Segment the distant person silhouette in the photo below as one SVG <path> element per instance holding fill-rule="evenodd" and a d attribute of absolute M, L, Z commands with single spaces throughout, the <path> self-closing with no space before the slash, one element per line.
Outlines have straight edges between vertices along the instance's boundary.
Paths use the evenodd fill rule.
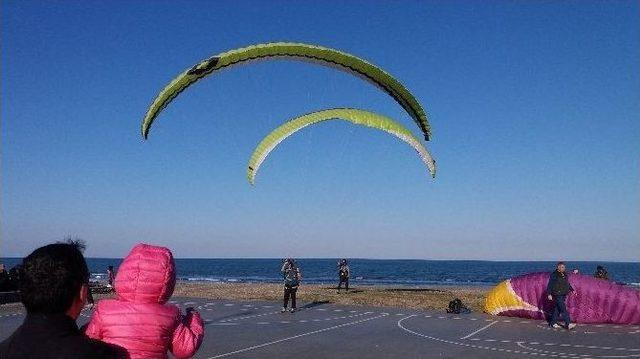
<path fill-rule="evenodd" d="M 609 280 L 609 276 L 608 272 L 606 268 L 600 265 L 598 265 L 595 274 L 594 272 L 594 277 L 598 279 Z"/>
<path fill-rule="evenodd" d="M 346 259 L 341 259 L 338 263 L 337 268 L 338 266 L 338 270 L 339 282 L 337 289 L 337 291 L 339 294 L 343 283 L 345 284 L 345 291 L 347 292 L 349 291 L 349 287 L 350 269 Z"/>
<path fill-rule="evenodd" d="M 115 276 L 114 267 L 111 265 L 110 264 L 107 268 L 107 275 L 108 285 L 112 288 L 115 280 Z"/>
<path fill-rule="evenodd" d="M 285 259 L 281 270 L 284 280 L 284 293 L 282 313 L 286 312 L 289 300 L 291 298 L 291 305 L 290 312 L 292 313 L 297 310 L 296 296 L 299 285 L 301 279 L 301 275 L 300 270 L 296 262 L 292 257 Z"/>

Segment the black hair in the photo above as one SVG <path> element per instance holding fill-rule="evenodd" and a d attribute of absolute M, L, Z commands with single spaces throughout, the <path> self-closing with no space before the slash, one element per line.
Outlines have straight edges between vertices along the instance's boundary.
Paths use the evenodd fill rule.
<path fill-rule="evenodd" d="M 84 242 L 77 240 L 66 240 L 68 241 L 51 244 L 38 248 L 23 260 L 19 286 L 21 299 L 28 313 L 65 313 L 71 306 L 74 299 L 78 294 L 82 286 L 88 283 L 89 277 L 89 271 L 82 253 L 85 247 Z"/>
<path fill-rule="evenodd" d="M 566 264 L 562 261 L 559 261 L 557 264 L 557 266 L 564 265 Z"/>

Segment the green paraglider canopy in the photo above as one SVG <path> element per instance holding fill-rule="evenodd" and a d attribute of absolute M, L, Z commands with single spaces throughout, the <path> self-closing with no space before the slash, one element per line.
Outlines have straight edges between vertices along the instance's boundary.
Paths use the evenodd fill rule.
<path fill-rule="evenodd" d="M 265 43 L 227 51 L 206 59 L 186 70 L 171 81 L 157 96 L 149 108 L 142 122 L 141 131 L 145 140 L 153 123 L 159 114 L 171 101 L 192 84 L 208 75 L 238 64 L 265 59 L 289 59 L 301 61 L 307 61 L 338 68 L 366 79 L 382 89 L 396 100 L 407 112 L 421 129 L 427 141 L 430 137 L 430 128 L 425 111 L 412 93 L 403 85 L 391 75 L 380 68 L 358 57 L 335 49 L 300 43 L 279 42 L 275 43 Z"/>
<path fill-rule="evenodd" d="M 272 150 L 288 137 L 305 127 L 325 121 L 332 120 L 342 120 L 350 122 L 357 125 L 366 126 L 384 131 L 393 135 L 410 145 L 418 154 L 427 167 L 432 177 L 435 177 L 436 169 L 435 161 L 427 150 L 415 136 L 408 130 L 400 124 L 387 117 L 374 113 L 362 110 L 349 108 L 340 108 L 319 111 L 304 115 L 291 120 L 281 125 L 266 136 L 258 145 L 254 151 L 249 161 L 247 173 L 247 178 L 252 185 L 255 184 L 255 178 L 261 165 Z"/>

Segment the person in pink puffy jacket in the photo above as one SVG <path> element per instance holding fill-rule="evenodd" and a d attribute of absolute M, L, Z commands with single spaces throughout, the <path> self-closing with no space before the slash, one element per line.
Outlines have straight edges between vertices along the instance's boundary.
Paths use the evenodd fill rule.
<path fill-rule="evenodd" d="M 97 305 L 85 332 L 87 336 L 125 348 L 132 359 L 143 358 L 167 358 L 168 350 L 178 359 L 191 357 L 195 354 L 203 340 L 204 332 L 203 322 L 198 312 L 188 308 L 186 315 L 182 315 L 178 307 L 166 304 L 174 290 L 176 276 L 174 260 L 171 251 L 167 248 L 138 243 L 131 251 L 119 267 L 115 280 L 116 299 L 102 299 Z"/>

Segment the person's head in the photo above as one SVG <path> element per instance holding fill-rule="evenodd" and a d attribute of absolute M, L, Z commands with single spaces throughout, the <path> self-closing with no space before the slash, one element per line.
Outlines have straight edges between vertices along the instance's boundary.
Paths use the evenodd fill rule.
<path fill-rule="evenodd" d="M 557 271 L 561 273 L 564 273 L 566 271 L 566 267 L 564 262 L 558 262 L 556 268 Z"/>
<path fill-rule="evenodd" d="M 597 268 L 597 272 L 602 272 L 604 271 L 604 267 L 600 265 L 598 265 Z"/>
<path fill-rule="evenodd" d="M 5 268 L 4 264 L 0 263 L 0 273 L 5 272 Z"/>
<path fill-rule="evenodd" d="M 113 272 L 114 268 L 112 265 L 109 265 L 108 268 L 108 270 Z"/>
<path fill-rule="evenodd" d="M 35 250 L 23 260 L 20 275 L 19 285 L 21 300 L 28 313 L 37 313 L 50 314 L 65 313 L 74 319 L 78 317 L 87 299 L 89 274 L 87 265 L 82 253 L 84 245 L 81 241 L 70 241 L 46 245 Z"/>
<path fill-rule="evenodd" d="M 579 274 L 579 269 L 575 268 L 577 269 L 573 269 L 572 273 L 575 274 Z"/>
<path fill-rule="evenodd" d="M 130 252 L 120 265 L 115 278 L 115 289 L 118 299 L 129 302 L 140 303 L 158 303 L 162 304 L 166 303 L 173 293 L 175 287 L 176 277 L 175 263 L 172 253 L 168 248 L 140 243 L 133 247 Z"/>

